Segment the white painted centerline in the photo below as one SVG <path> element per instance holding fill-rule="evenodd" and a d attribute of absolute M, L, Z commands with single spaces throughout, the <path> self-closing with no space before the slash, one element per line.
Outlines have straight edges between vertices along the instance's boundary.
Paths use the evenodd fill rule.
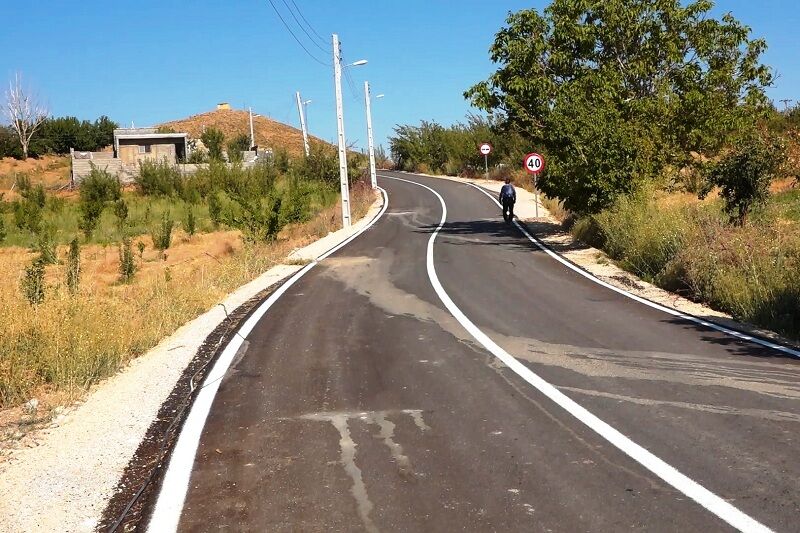
<path fill-rule="evenodd" d="M 446 221 L 447 213 L 446 203 L 439 193 L 426 185 L 402 178 L 382 175 L 381 177 L 413 184 L 428 190 L 436 196 L 441 204 L 442 212 L 441 220 L 428 242 L 426 258 L 426 265 L 429 278 L 435 291 L 447 309 L 459 323 L 485 348 L 519 376 L 555 403 L 617 448 L 680 492 L 693 500 L 736 529 L 749 532 L 771 532 L 768 528 L 682 473 L 608 424 L 567 396 L 503 349 L 473 323 L 452 300 L 441 284 L 436 272 L 433 253 L 435 240 Z M 529 235 L 522 227 L 518 226 L 525 234 Z"/>
<path fill-rule="evenodd" d="M 197 451 L 204 426 L 213 403 L 216 393 L 234 358 L 245 339 L 276 301 L 295 283 L 320 262 L 349 243 L 374 225 L 384 214 L 388 207 L 388 195 L 384 189 L 379 188 L 383 196 L 383 207 L 379 212 L 368 224 L 336 246 L 321 255 L 296 273 L 267 298 L 245 322 L 227 345 L 204 380 L 181 429 L 178 439 L 172 452 L 148 527 L 148 532 L 161 533 L 176 531 L 179 524 Z"/>

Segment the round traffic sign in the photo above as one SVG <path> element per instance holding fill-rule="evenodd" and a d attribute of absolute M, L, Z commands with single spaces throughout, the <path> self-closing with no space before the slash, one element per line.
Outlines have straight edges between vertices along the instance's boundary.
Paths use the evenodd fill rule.
<path fill-rule="evenodd" d="M 479 149 L 481 154 L 485 156 L 490 154 L 492 151 L 492 146 L 488 143 L 482 143 Z"/>
<path fill-rule="evenodd" d="M 536 174 L 542 172 L 545 167 L 545 162 L 543 156 L 537 153 L 531 153 L 526 155 L 524 159 L 524 167 L 526 171 L 532 174 Z"/>

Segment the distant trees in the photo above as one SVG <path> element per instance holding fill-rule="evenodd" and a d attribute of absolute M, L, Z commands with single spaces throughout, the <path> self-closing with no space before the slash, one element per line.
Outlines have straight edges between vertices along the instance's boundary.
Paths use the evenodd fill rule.
<path fill-rule="evenodd" d="M 554 0 L 541 13 L 533 8 L 508 15 L 507 25 L 498 32 L 490 53 L 499 70 L 464 93 L 475 106 L 492 114 L 506 130 L 517 132 L 548 156 L 548 169 L 539 182 L 543 191 L 576 213 L 595 213 L 613 203 L 618 196 L 635 191 L 640 184 L 681 168 L 698 166 L 697 154 L 716 156 L 737 132 L 750 129 L 769 106 L 764 90 L 774 80 L 769 69 L 759 62 L 767 44 L 761 39 L 750 39 L 750 30 L 728 13 L 718 20 L 710 12 L 712 1 L 696 0 L 685 4 L 678 0 L 613 0 L 595 3 L 579 0 Z"/>
<path fill-rule="evenodd" d="M 5 99 L 2 111 L 10 126 L 16 134 L 20 144 L 23 158 L 27 158 L 32 137 L 48 116 L 48 111 L 45 105 L 39 101 L 29 88 L 23 86 L 21 74 L 17 73 L 9 83 L 9 87 L 5 94 Z"/>

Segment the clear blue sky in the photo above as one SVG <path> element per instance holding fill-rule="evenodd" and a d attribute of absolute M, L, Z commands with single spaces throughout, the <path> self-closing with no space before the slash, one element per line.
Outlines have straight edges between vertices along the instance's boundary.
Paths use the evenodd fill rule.
<path fill-rule="evenodd" d="M 236 108 L 251 106 L 257 112 L 297 126 L 299 122 L 293 100 L 296 89 L 313 101 L 308 110 L 310 132 L 330 141 L 336 137 L 332 71 L 308 58 L 281 23 L 266 0 L 196 0 L 192 1 L 144 0 L 128 3 L 88 0 L 77 2 L 42 0 L 34 2 L 8 2 L 3 8 L 4 19 L 11 21 L 0 34 L 0 79 L 20 71 L 49 104 L 53 114 L 92 119 L 104 114 L 123 124 L 149 125 L 210 110 L 220 101 L 228 101 Z M 368 1 L 294 0 L 319 34 L 329 39 L 332 32 L 339 32 L 346 60 L 368 59 L 370 64 L 351 70 L 358 98 L 344 85 L 347 142 L 367 144 L 363 108 L 363 80 L 370 79 L 374 94 L 385 93 L 386 98 L 374 102 L 373 111 L 377 142 L 385 143 L 394 125 L 428 119 L 447 124 L 461 120 L 470 110 L 461 93 L 472 84 L 487 77 L 492 70 L 487 50 L 508 12 L 530 7 L 543 8 L 547 1 L 443 0 Z M 795 0 L 718 0 L 715 13 L 730 11 L 770 43 L 765 59 L 781 76 L 768 94 L 776 101 L 783 98 L 800 99 L 800 10 Z M 297 27 L 282 0 L 273 0 L 304 43 L 311 41 Z M 331 59 L 310 43 L 308 48 L 327 63 Z"/>

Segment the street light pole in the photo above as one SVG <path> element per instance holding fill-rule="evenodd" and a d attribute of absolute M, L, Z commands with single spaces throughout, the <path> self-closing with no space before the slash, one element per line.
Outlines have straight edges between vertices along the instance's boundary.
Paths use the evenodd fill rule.
<path fill-rule="evenodd" d="M 254 132 L 252 108 L 250 106 L 249 111 L 249 116 L 250 138 L 250 149 L 252 150 L 255 146 Z"/>
<path fill-rule="evenodd" d="M 296 97 L 302 133 L 303 137 L 304 151 L 307 158 L 310 154 L 310 150 L 305 116 L 303 103 L 301 99 L 300 93 L 298 90 L 296 93 Z"/>
<path fill-rule="evenodd" d="M 371 183 L 373 189 L 377 188 L 376 171 L 372 123 L 371 108 L 371 99 L 369 81 L 364 82 L 365 93 L 366 113 L 368 140 L 369 159 Z"/>
<path fill-rule="evenodd" d="M 344 127 L 343 109 L 341 79 L 341 52 L 338 34 L 332 34 L 332 41 L 335 91 L 336 103 L 338 143 L 338 152 L 340 172 L 340 182 L 341 194 L 343 227 L 348 229 L 351 225 L 351 221 L 346 146 Z"/>

